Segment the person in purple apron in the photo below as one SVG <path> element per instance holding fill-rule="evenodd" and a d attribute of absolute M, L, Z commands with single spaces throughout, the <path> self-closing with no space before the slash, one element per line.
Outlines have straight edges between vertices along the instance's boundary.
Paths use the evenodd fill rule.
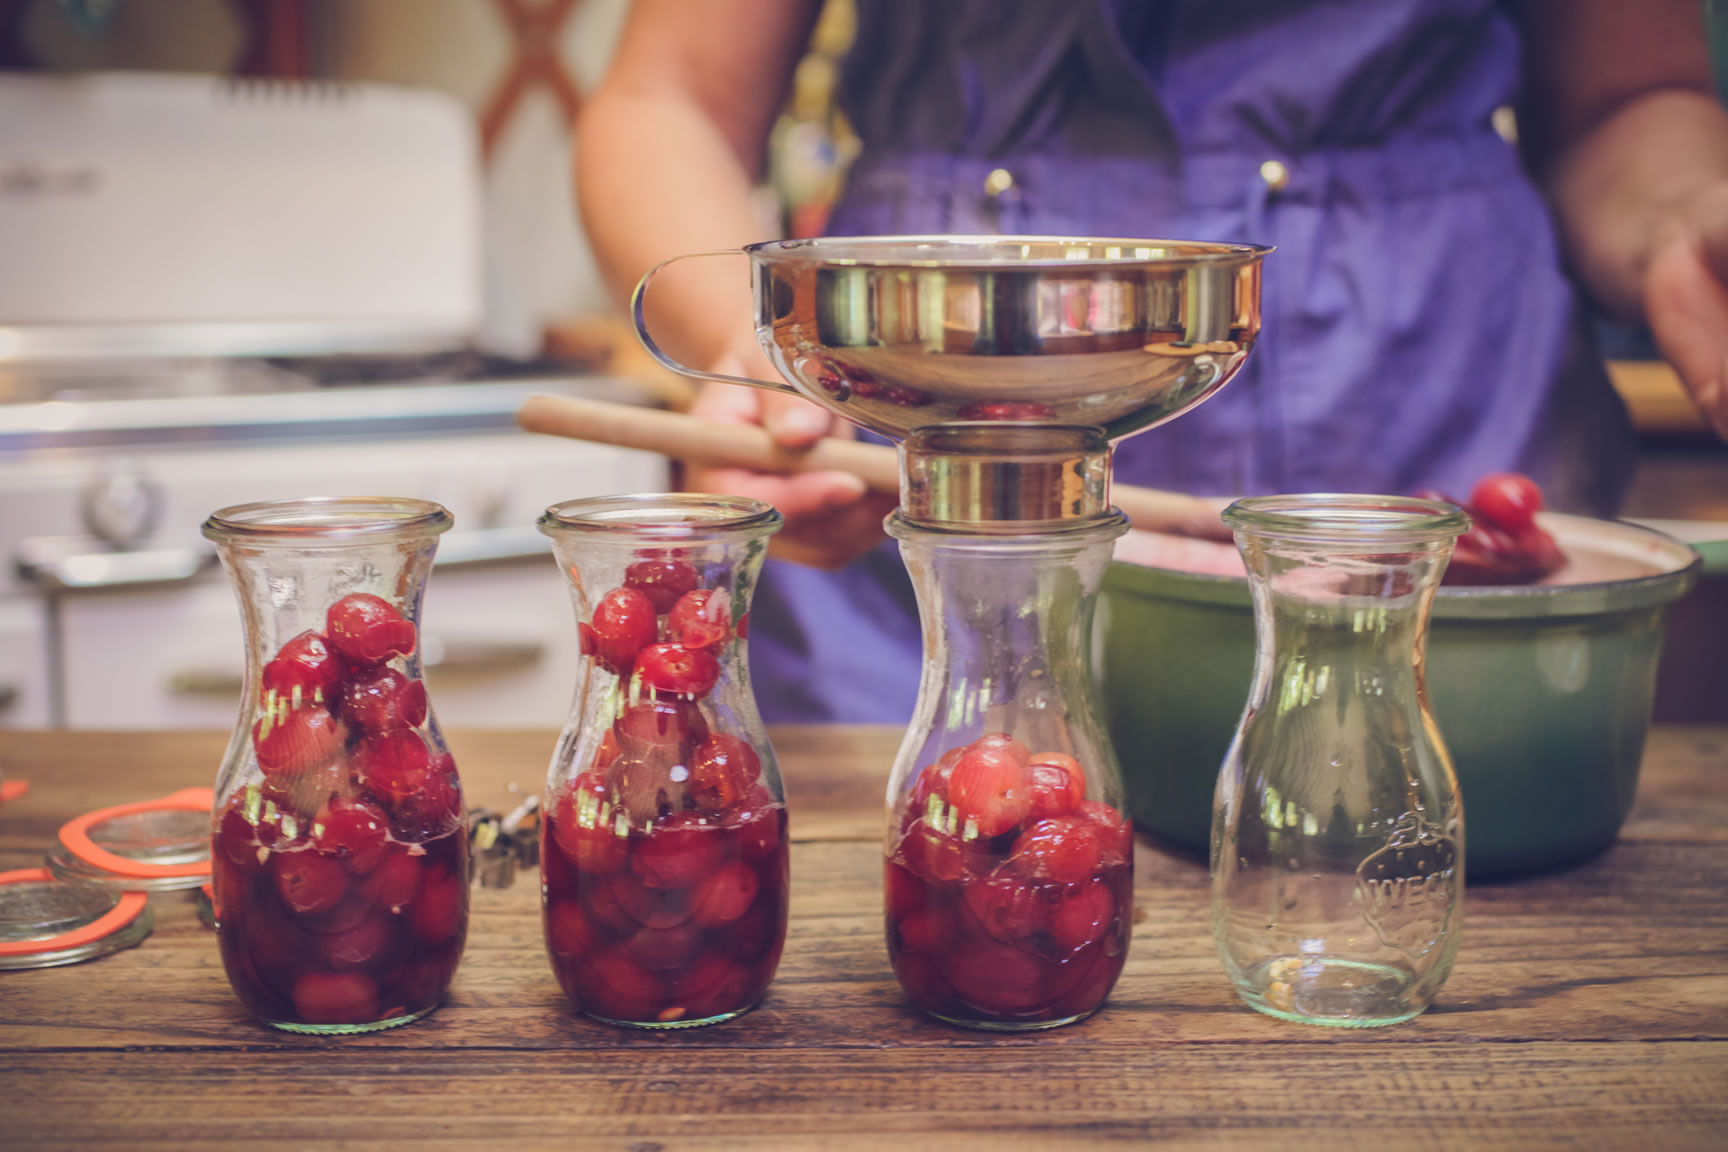
<path fill-rule="evenodd" d="M 843 67 L 839 99 L 862 144 L 828 224 L 828 234 L 1059 234 L 1233 241 L 1276 245 L 1264 268 L 1264 332 L 1241 375 L 1200 408 L 1117 446 L 1119 481 L 1223 497 L 1282 491 L 1467 492 L 1482 474 L 1516 469 L 1537 479 L 1551 508 L 1612 516 L 1634 470 L 1632 429 L 1592 342 L 1585 291 L 1601 309 L 1646 323 L 1716 429 L 1728 434 L 1728 119 L 1713 93 L 1699 0 L 1324 0 L 1077 0 L 1066 4 L 993 0 L 856 0 L 857 36 Z M 609 73 L 588 102 L 577 133 L 580 207 L 599 261 L 621 296 L 661 258 L 765 239 L 749 203 L 767 137 L 819 7 L 804 0 L 636 1 Z M 915 698 L 922 658 L 915 602 L 896 550 L 879 528 L 892 504 L 847 475 L 766 476 L 713 469 L 690 474 L 689 486 L 754 495 L 777 504 L 789 524 L 756 599 L 751 632 L 753 680 L 767 720 L 905 723 Z M 653 326 L 686 362 L 773 378 L 751 335 L 742 268 L 716 261 L 657 292 Z M 787 445 L 847 432 L 813 405 L 750 389 L 709 384 L 696 410 L 713 418 L 764 424 Z M 1521 149 L 1496 131 L 1497 109 L 1517 107 Z"/>

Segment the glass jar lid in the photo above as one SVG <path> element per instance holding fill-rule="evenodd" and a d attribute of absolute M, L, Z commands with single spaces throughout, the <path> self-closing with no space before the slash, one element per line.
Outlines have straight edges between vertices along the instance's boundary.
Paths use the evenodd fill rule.
<path fill-rule="evenodd" d="M 214 794 L 211 788 L 189 788 L 157 800 L 109 807 L 76 818 L 64 824 L 46 858 L 52 874 L 67 880 L 121 890 L 145 892 L 193 889 L 211 878 L 210 823 Z"/>
<path fill-rule="evenodd" d="M 51 967 L 86 961 L 137 945 L 150 934 L 154 921 L 144 892 L 124 892 L 105 887 L 59 880 L 47 867 L 0 872 L 0 970 Z"/>

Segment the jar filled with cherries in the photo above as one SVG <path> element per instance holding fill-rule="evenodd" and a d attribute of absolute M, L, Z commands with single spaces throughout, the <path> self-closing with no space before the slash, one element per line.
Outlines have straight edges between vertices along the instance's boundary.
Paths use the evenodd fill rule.
<path fill-rule="evenodd" d="M 213 898 L 221 956 L 231 984 L 248 1011 L 275 1028 L 308 1033 L 356 1033 L 408 1023 L 439 1006 L 463 951 L 468 917 L 468 850 L 459 777 L 432 712 L 420 671 L 419 614 L 437 539 L 453 522 L 446 508 L 419 500 L 322 498 L 235 506 L 215 512 L 204 525 L 235 585 L 245 626 L 247 669 L 241 712 L 218 778 L 213 819 Z"/>
<path fill-rule="evenodd" d="M 752 694 L 746 659 L 749 605 L 770 535 L 782 525 L 778 511 L 756 500 L 706 495 L 658 494 L 574 500 L 551 507 L 540 520 L 571 585 L 583 658 L 574 700 L 548 773 L 541 853 L 545 937 L 553 970 L 577 1010 L 605 1022 L 647 1028 L 682 1028 L 727 1020 L 758 1003 L 776 971 L 786 932 L 789 869 L 786 807 L 778 769 Z"/>
<path fill-rule="evenodd" d="M 996 1030 L 1043 1029 L 1081 1020 L 1100 1008 L 1124 967 L 1132 917 L 1132 833 L 1124 812 L 1121 779 L 1091 691 L 1090 644 L 1095 597 L 1114 542 L 1127 525 L 1115 511 L 1024 534 L 983 524 L 952 528 L 922 523 L 898 512 L 887 520 L 914 581 L 923 622 L 925 664 L 916 711 L 889 782 L 885 872 L 886 940 L 896 974 L 909 999 L 926 1013 L 954 1024 Z"/>

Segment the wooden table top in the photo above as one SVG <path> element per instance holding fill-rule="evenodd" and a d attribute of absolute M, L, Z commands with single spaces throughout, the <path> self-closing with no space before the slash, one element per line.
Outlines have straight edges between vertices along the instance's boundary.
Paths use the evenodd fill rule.
<path fill-rule="evenodd" d="M 783 962 L 763 1004 L 743 1019 L 671 1035 L 618 1029 L 571 1015 L 543 954 L 536 875 L 475 893 L 468 947 L 447 1004 L 417 1024 L 354 1038 L 316 1038 L 279 1033 L 251 1022 L 227 986 L 213 937 L 184 898 L 160 899 L 156 931 L 141 946 L 89 964 L 0 974 L 0 1148 L 609 1148 L 639 1152 L 693 1148 L 1032 1148 L 1156 1142 L 1169 1147 L 1723 1149 L 1728 1135 L 1728 728 L 1660 728 L 1651 735 L 1637 806 L 1618 843 L 1592 861 L 1549 874 L 1471 886 L 1459 961 L 1435 1008 L 1405 1026 L 1341 1032 L 1280 1022 L 1242 1007 L 1224 976 L 1208 933 L 1206 863 L 1140 842 L 1134 939 L 1124 974 L 1105 1009 L 1082 1025 L 1006 1037 L 946 1027 L 909 1009 L 892 977 L 882 937 L 880 798 L 899 732 L 850 728 L 776 729 L 792 815 L 792 920 Z M 226 734 L 0 733 L 0 767 L 33 785 L 26 798 L 0 806 L 0 869 L 38 865 L 59 824 L 82 812 L 211 782 Z M 553 733 L 452 733 L 471 803 L 509 807 L 512 786 L 536 792 L 553 746 Z"/>

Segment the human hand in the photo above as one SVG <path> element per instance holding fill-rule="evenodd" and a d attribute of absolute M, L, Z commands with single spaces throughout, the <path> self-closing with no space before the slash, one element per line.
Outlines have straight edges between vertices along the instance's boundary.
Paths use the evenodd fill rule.
<path fill-rule="evenodd" d="M 898 503 L 893 495 L 871 492 L 859 477 L 848 472 L 818 471 L 773 475 L 744 469 L 690 466 L 685 471 L 685 487 L 691 490 L 721 492 L 763 500 L 780 510 L 786 526 L 770 540 L 771 555 L 822 569 L 839 569 L 869 551 L 885 538 L 881 521 Z M 797 397 L 737 385 L 710 383 L 703 386 L 691 408 L 692 415 L 723 423 L 761 425 L 779 444 L 790 449 L 808 448 L 825 435 L 851 437 L 852 426 L 816 405 Z M 751 356 L 726 356 L 713 367 L 716 372 L 773 380 L 777 374 L 758 352 Z"/>
<path fill-rule="evenodd" d="M 1663 356 L 1675 370 L 1704 417 L 1720 437 L 1728 438 L 1728 184 L 1718 184 L 1693 197 L 1665 223 L 1656 239 L 1644 276 L 1644 297 L 1647 322 Z"/>

